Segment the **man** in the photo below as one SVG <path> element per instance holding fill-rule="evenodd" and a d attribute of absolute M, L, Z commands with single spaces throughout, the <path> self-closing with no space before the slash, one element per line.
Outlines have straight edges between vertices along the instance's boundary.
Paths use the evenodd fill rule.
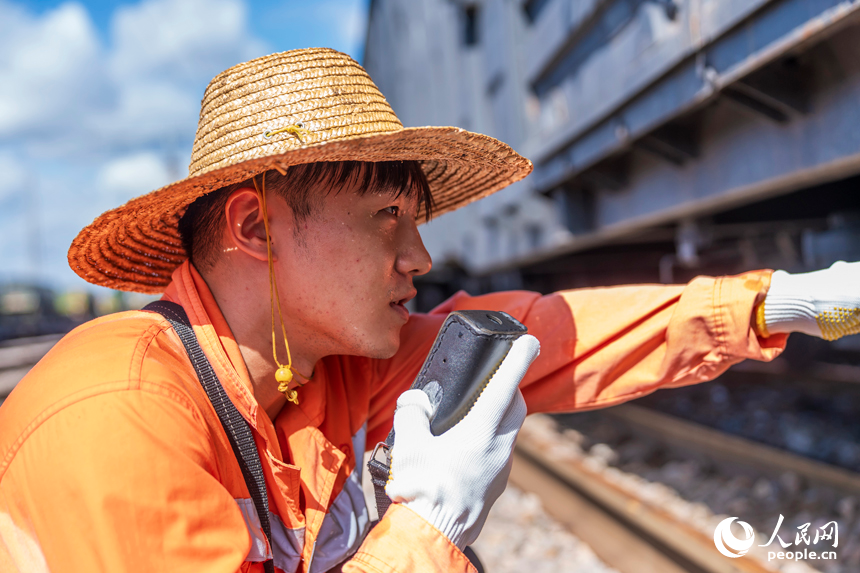
<path fill-rule="evenodd" d="M 227 395 L 252 430 L 268 492 L 270 543 L 226 434 L 171 323 L 155 312 L 126 312 L 97 319 L 71 332 L 29 373 L 0 409 L 0 568 L 4 571 L 263 571 L 270 559 L 281 571 L 474 571 L 461 550 L 477 536 L 489 508 L 505 484 L 513 440 L 526 411 L 572 411 L 613 405 L 659 389 L 709 380 L 744 358 L 773 359 L 792 330 L 832 338 L 857 330 L 856 266 L 844 264 L 806 276 L 758 271 L 736 277 L 698 278 L 685 286 L 641 286 L 571 291 L 545 296 L 521 291 L 473 297 L 460 293 L 429 314 L 409 316 L 404 305 L 416 294 L 411 279 L 430 270 L 431 262 L 418 233 L 418 223 L 491 193 L 529 174 L 531 163 L 497 140 L 453 128 L 403 128 L 365 72 L 347 56 L 321 48 L 277 54 L 236 66 L 216 77 L 206 90 L 188 178 L 104 214 L 80 233 L 69 251 L 70 266 L 89 282 L 120 289 L 163 294 L 186 311 L 197 339 Z M 527 325 L 532 336 L 520 339 L 466 419 L 439 438 L 427 429 L 432 407 L 424 392 L 406 390 L 416 375 L 446 315 L 454 309 L 502 309 Z M 387 492 L 395 503 L 372 530 L 359 483 L 361 454 L 385 437 L 393 423 L 398 435 Z"/>

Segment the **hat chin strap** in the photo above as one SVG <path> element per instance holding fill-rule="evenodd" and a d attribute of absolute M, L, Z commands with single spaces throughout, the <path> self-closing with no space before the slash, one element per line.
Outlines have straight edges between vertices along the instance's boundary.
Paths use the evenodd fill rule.
<path fill-rule="evenodd" d="M 275 378 L 278 383 L 278 391 L 283 393 L 288 401 L 299 405 L 298 394 L 295 388 L 288 388 L 294 377 L 293 373 L 297 374 L 309 382 L 313 376 L 306 376 L 293 367 L 281 306 L 274 269 L 272 249 L 265 189 L 265 171 L 262 175 L 262 183 L 259 187 L 256 178 L 252 178 L 263 211 L 267 250 L 271 307 L 272 343 L 273 357 L 278 368 L 275 373 Z M 277 300 L 277 310 L 284 342 L 287 354 L 287 364 L 283 366 L 278 359 L 275 324 L 275 310 Z"/>

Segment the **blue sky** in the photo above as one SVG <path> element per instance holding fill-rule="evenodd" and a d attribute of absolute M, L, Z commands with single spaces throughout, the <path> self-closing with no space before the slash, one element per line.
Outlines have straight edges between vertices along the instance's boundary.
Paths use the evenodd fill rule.
<path fill-rule="evenodd" d="M 231 0 L 146 0 L 127 2 L 37 0 L 26 3 L 0 0 L 0 281 L 35 280 L 60 289 L 82 289 L 88 286 L 67 267 L 66 250 L 78 231 L 105 210 L 185 176 L 203 91 L 210 78 L 227 67 L 271 52 L 323 45 L 344 51 L 362 61 L 368 0 L 263 1 Z"/>
<path fill-rule="evenodd" d="M 369 0 L 257 0 L 244 3 L 247 11 L 248 27 L 253 36 L 263 41 L 274 51 L 278 51 L 317 46 L 331 47 L 348 53 L 360 61 L 363 50 L 364 20 Z M 109 42 L 111 23 L 117 8 L 129 7 L 142 3 L 130 1 L 115 2 L 99 1 L 76 2 L 85 8 L 102 41 Z M 38 16 L 70 2 L 54 0 L 38 0 L 18 3 Z"/>

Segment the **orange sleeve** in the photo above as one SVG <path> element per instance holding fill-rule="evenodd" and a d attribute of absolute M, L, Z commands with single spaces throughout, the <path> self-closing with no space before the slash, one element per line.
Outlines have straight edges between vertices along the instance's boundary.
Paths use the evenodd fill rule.
<path fill-rule="evenodd" d="M 488 309 L 505 311 L 524 323 L 541 344 L 541 353 L 520 385 L 531 413 L 577 411 L 609 406 L 639 397 L 663 387 L 681 386 L 713 379 L 733 364 L 748 358 L 767 361 L 777 357 L 784 347 L 787 335 L 760 338 L 753 327 L 754 306 L 765 298 L 772 271 L 757 271 L 729 277 L 698 277 L 686 285 L 644 285 L 568 290 L 544 296 L 530 292 L 504 292 L 472 297 L 460 292 L 427 315 L 414 315 L 403 329 L 401 350 L 390 360 L 378 361 L 371 405 L 368 444 L 376 444 L 391 427 L 396 399 L 414 380 L 445 317 L 451 310 Z"/>
<path fill-rule="evenodd" d="M 408 508 L 399 504 L 392 504 L 378 524 L 370 532 L 354 556 L 342 568 L 343 573 L 391 573 L 406 571 L 417 571 L 431 573 L 442 573 L 455 572 L 476 573 L 476 570 L 461 551 L 446 537 L 421 517 Z"/>
<path fill-rule="evenodd" d="M 237 504 L 218 481 L 209 439 L 192 406 L 168 388 L 142 382 L 140 390 L 108 391 L 63 405 L 32 423 L 0 481 L 0 571 L 50 571 L 54 573 L 88 571 L 150 572 L 155 571 L 205 571 L 233 573 L 240 569 L 250 548 L 250 538 Z"/>

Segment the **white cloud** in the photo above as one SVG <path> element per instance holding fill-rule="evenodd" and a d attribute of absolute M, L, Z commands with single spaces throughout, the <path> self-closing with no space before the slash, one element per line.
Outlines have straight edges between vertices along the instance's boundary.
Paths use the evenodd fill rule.
<path fill-rule="evenodd" d="M 114 48 L 108 59 L 109 74 L 119 91 L 116 109 L 98 118 L 96 123 L 99 133 L 106 139 L 126 145 L 167 141 L 193 137 L 204 87 L 217 73 L 233 65 L 264 54 L 266 49 L 263 43 L 248 34 L 246 6 L 238 0 L 147 0 L 139 4 L 118 8 L 111 26 L 111 34 Z"/>
<path fill-rule="evenodd" d="M 113 108 L 91 116 L 80 126 L 89 132 L 84 137 L 98 149 L 125 149 L 143 146 L 174 146 L 179 142 L 186 143 L 188 148 L 195 132 L 199 110 L 200 93 L 166 81 L 153 80 L 149 82 L 131 82 L 121 85 Z"/>
<path fill-rule="evenodd" d="M 96 103 L 100 99 L 97 94 L 104 88 L 98 42 L 92 25 L 84 9 L 78 4 L 65 4 L 41 18 L 32 17 L 16 6 L 0 1 L 0 76 L 4 77 L 0 85 L 0 139 L 67 129 L 78 119 L 79 104 L 84 101 Z"/>
<path fill-rule="evenodd" d="M 108 206 L 117 206 L 132 198 L 157 189 L 171 182 L 172 178 L 170 171 L 164 160 L 158 157 L 154 152 L 145 151 L 112 160 L 101 168 L 97 176 L 97 185 L 101 196 L 108 200 Z"/>
<path fill-rule="evenodd" d="M 118 8 L 111 27 L 115 48 L 111 58 L 111 69 L 116 77 L 134 81 L 155 77 L 186 85 L 196 85 L 209 80 L 228 65 L 241 62 L 262 54 L 264 48 L 260 42 L 248 36 L 246 7 L 243 3 L 233 0 L 149 0 L 139 4 Z"/>

